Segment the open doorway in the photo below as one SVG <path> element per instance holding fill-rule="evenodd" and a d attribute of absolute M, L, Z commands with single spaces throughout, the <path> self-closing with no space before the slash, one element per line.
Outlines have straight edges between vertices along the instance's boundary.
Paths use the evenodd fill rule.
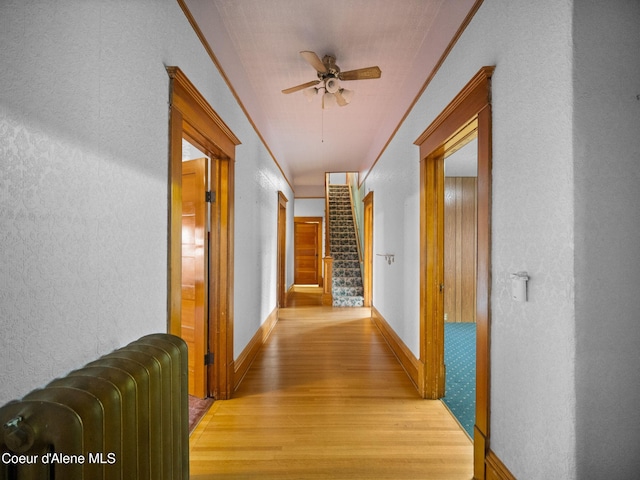
<path fill-rule="evenodd" d="M 455 148 L 450 148 L 445 155 L 444 206 L 444 356 L 446 370 L 444 402 L 466 432 L 472 439 L 475 420 L 476 337 L 477 239 L 477 136 L 475 132 L 463 138 Z"/>
<path fill-rule="evenodd" d="M 234 382 L 233 357 L 233 190 L 235 148 L 240 142 L 178 67 L 168 67 L 170 99 L 169 134 L 168 265 L 168 332 L 181 337 L 188 337 L 187 327 L 183 328 L 183 309 L 191 308 L 183 303 L 183 282 L 189 270 L 188 259 L 183 258 L 183 197 L 187 199 L 184 188 L 183 175 L 189 171 L 183 164 L 183 143 L 185 139 L 208 159 L 208 173 L 198 173 L 193 178 L 197 184 L 209 178 L 209 186 L 205 204 L 205 217 L 209 218 L 209 231 L 208 242 L 203 233 L 204 244 L 208 250 L 204 262 L 204 293 L 200 293 L 207 301 L 192 309 L 204 308 L 204 314 L 200 331 L 193 334 L 202 347 L 194 347 L 193 362 L 201 367 L 203 373 L 196 374 L 204 385 L 205 396 L 221 399 L 231 398 Z M 197 227 L 192 233 L 196 235 Z"/>
<path fill-rule="evenodd" d="M 474 451 L 474 478 L 486 478 L 486 472 L 492 469 L 489 446 L 490 404 L 490 244 L 491 222 L 491 77 L 495 67 L 488 66 L 481 69 L 427 128 L 414 143 L 420 147 L 420 233 L 421 266 L 420 271 L 420 368 L 419 389 L 424 398 L 442 398 L 445 392 L 444 341 L 444 293 L 445 289 L 444 270 L 444 217 L 445 159 L 447 152 L 464 142 L 465 138 L 477 137 L 477 204 L 476 303 L 476 387 L 475 420 L 473 437 Z"/>

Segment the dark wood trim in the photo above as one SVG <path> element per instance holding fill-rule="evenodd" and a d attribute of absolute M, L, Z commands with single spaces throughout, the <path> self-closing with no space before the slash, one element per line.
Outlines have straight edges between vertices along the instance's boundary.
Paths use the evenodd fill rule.
<path fill-rule="evenodd" d="M 486 480 L 516 480 L 516 478 L 501 461 L 493 451 L 489 450 L 486 459 Z"/>
<path fill-rule="evenodd" d="M 373 281 L 373 228 L 374 218 L 373 216 L 374 194 L 372 190 L 363 198 L 363 227 L 364 231 L 363 262 L 363 279 L 364 301 L 364 307 L 372 307 Z"/>
<path fill-rule="evenodd" d="M 385 340 L 412 382 L 419 391 L 422 378 L 423 365 L 415 356 L 375 307 L 371 306 L 371 317 L 373 322 L 378 328 Z"/>
<path fill-rule="evenodd" d="M 181 243 L 182 229 L 182 127 L 183 121 L 181 112 L 173 106 L 170 108 L 169 123 L 169 165 L 168 218 L 168 260 L 167 264 L 168 296 L 168 319 L 167 332 L 180 337 L 181 331 L 182 263 L 182 247 Z M 169 97 L 173 96 L 172 90 Z"/>
<path fill-rule="evenodd" d="M 182 139 L 185 135 L 207 151 L 212 158 L 212 178 L 216 184 L 211 186 L 216 192 L 216 202 L 209 205 L 212 225 L 209 265 L 210 273 L 208 291 L 210 308 L 208 322 L 209 342 L 210 348 L 215 357 L 215 364 L 208 367 L 208 394 L 218 399 L 227 399 L 232 394 L 233 374 L 233 254 L 234 226 L 233 222 L 234 174 L 235 148 L 240 142 L 195 87 L 178 67 L 170 66 L 166 70 L 169 76 L 170 106 L 169 131 L 169 181 L 168 288 L 168 331 L 180 336 L 181 310 L 181 215 Z"/>
<path fill-rule="evenodd" d="M 286 307 L 286 294 L 287 290 L 286 283 L 286 241 L 287 209 L 288 200 L 282 191 L 278 191 L 278 203 L 277 226 L 277 307 L 283 308 Z"/>
<path fill-rule="evenodd" d="M 188 124 L 214 142 L 222 151 L 234 153 L 236 145 L 241 143 L 226 124 L 217 114 L 196 88 L 178 67 L 170 66 L 166 69 L 172 81 L 172 105 L 179 109 L 188 120 Z"/>
<path fill-rule="evenodd" d="M 484 108 L 490 103 L 490 79 L 495 67 L 491 66 L 485 66 L 477 73 L 419 137 L 413 144 L 420 146 L 420 159 L 425 158 L 449 139 L 457 132 L 466 125 Z"/>
<path fill-rule="evenodd" d="M 491 107 L 488 103 L 478 115 L 478 156 L 477 211 L 477 283 L 476 314 L 477 335 L 476 346 L 476 426 L 486 439 L 487 449 L 489 445 L 490 421 L 490 316 L 491 266 L 491 180 L 492 158 Z M 486 450 L 482 452 L 478 450 L 475 455 L 486 454 Z"/>
<path fill-rule="evenodd" d="M 421 262 L 420 275 L 420 316 L 421 320 L 420 349 L 420 360 L 423 364 L 425 377 L 422 382 L 423 388 L 420 392 L 423 398 L 436 399 L 444 396 L 445 377 L 444 356 L 444 327 L 443 316 L 444 296 L 442 287 L 444 282 L 444 149 L 435 152 L 421 162 L 421 202 L 420 241 Z"/>
<path fill-rule="evenodd" d="M 210 308 L 210 327 L 214 327 L 216 331 L 210 333 L 210 344 L 216 351 L 216 362 L 210 368 L 210 394 L 218 399 L 230 399 L 233 391 L 233 374 L 234 365 L 233 342 L 234 320 L 234 209 L 235 162 L 231 160 L 217 160 L 218 167 L 217 198 L 212 208 L 216 213 L 210 218 L 217 219 L 218 232 L 212 231 L 212 236 L 217 244 L 217 255 L 210 255 L 210 298 L 218 299 L 218 305 L 213 304 Z"/>
<path fill-rule="evenodd" d="M 490 66 L 482 68 L 420 136 L 414 143 L 420 147 L 421 173 L 420 225 L 421 233 L 421 264 L 420 309 L 421 361 L 424 365 L 424 389 L 421 393 L 427 398 L 435 398 L 441 394 L 440 387 L 443 380 L 444 320 L 440 307 L 441 266 L 444 262 L 441 235 L 443 220 L 441 204 L 443 197 L 441 190 L 444 184 L 443 160 L 447 147 L 458 144 L 461 137 L 467 138 L 469 126 L 473 121 L 477 121 L 478 152 L 477 217 L 478 222 L 476 320 L 477 325 L 476 358 L 476 419 L 474 439 L 474 476 L 478 479 L 485 479 L 490 435 L 490 357 L 491 213 L 491 77 L 495 67 Z"/>
<path fill-rule="evenodd" d="M 233 390 L 237 389 L 260 350 L 270 335 L 278 320 L 278 308 L 275 308 L 264 322 L 259 328 L 247 345 L 239 355 L 234 364 L 234 375 Z"/>

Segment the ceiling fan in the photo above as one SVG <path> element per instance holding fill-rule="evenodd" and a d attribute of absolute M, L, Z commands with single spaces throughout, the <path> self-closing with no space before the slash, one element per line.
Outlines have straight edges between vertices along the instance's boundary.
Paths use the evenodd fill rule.
<path fill-rule="evenodd" d="M 322 60 L 319 57 L 315 52 L 309 51 L 301 51 L 300 53 L 305 60 L 317 71 L 318 80 L 314 80 L 297 86 L 282 90 L 282 93 L 288 94 L 303 90 L 305 94 L 310 100 L 323 89 L 322 102 L 322 108 L 324 109 L 334 105 L 344 106 L 350 103 L 354 93 L 352 90 L 348 90 L 340 86 L 340 81 L 360 80 L 369 79 L 376 79 L 381 77 L 381 71 L 379 67 L 375 66 L 342 72 L 335 62 L 335 57 L 331 55 L 325 55 Z"/>

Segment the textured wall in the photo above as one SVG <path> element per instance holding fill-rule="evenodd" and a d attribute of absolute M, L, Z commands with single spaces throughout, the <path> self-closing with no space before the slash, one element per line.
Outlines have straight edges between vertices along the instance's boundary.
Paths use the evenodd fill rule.
<path fill-rule="evenodd" d="M 493 129 L 493 152 L 491 390 L 491 447 L 518 479 L 575 478 L 574 308 L 573 287 L 573 199 L 571 2 L 567 1 L 520 2 L 486 0 L 367 179 L 366 190 L 375 190 L 374 237 L 375 253 L 396 253 L 396 263 L 389 266 L 377 260 L 374 266 L 374 304 L 417 356 L 419 346 L 418 305 L 419 259 L 419 155 L 413 141 L 483 65 L 497 65 L 492 81 Z M 531 274 L 528 303 L 516 304 L 511 299 L 508 273 L 525 269 Z"/>
<path fill-rule="evenodd" d="M 325 246 L 324 237 L 326 228 L 325 209 L 325 198 L 296 198 L 294 208 L 295 208 L 294 215 L 297 217 L 311 216 L 310 217 L 323 217 L 322 228 L 323 228 L 322 235 L 323 240 L 322 243 L 322 256 L 324 257 L 325 251 L 324 253 Z"/>
<path fill-rule="evenodd" d="M 276 307 L 277 271 L 277 224 L 279 199 L 277 191 L 282 191 L 287 200 L 287 217 L 286 246 L 287 250 L 286 271 L 286 290 L 293 283 L 293 230 L 294 200 L 292 191 L 282 177 L 276 165 L 256 137 L 251 145 L 243 143 L 237 150 L 240 159 L 236 162 L 235 249 L 235 290 L 234 315 L 235 319 L 234 338 L 234 353 L 236 358 L 246 346 L 262 323 Z"/>
<path fill-rule="evenodd" d="M 0 6 L 1 79 L 0 104 L 0 243 L 0 302 L 2 383 L 0 404 L 143 334 L 166 329 L 166 168 L 167 79 L 155 46 L 140 37 L 159 38 L 157 31 L 166 27 L 167 7 L 154 10 L 140 22 L 140 5 L 113 5 L 99 8 L 93 2 L 4 2 Z"/>
<path fill-rule="evenodd" d="M 640 3 L 635 0 L 620 0 L 613 2 L 581 1 L 575 3 L 574 24 L 575 39 L 574 110 L 576 236 L 576 393 L 577 397 L 576 432 L 578 459 L 578 478 L 636 478 L 640 469 L 640 432 L 637 427 L 640 423 L 640 278 L 640 138 Z"/>
<path fill-rule="evenodd" d="M 295 216 L 301 216 L 324 217 L 325 211 L 325 202 L 324 198 L 295 198 Z"/>
<path fill-rule="evenodd" d="M 293 195 L 174 0 L 96 1 L 61 0 L 56 2 L 8 1 L 0 2 L 0 206 L 0 303 L 0 404 L 23 395 L 34 388 L 144 334 L 166 330 L 168 77 L 165 65 L 179 66 L 243 143 L 238 149 L 236 171 L 236 211 L 255 224 L 236 222 L 236 296 L 247 290 L 267 292 L 246 305 L 236 300 L 236 337 L 249 339 L 275 305 L 275 246 L 277 191 L 282 189 L 291 201 Z"/>

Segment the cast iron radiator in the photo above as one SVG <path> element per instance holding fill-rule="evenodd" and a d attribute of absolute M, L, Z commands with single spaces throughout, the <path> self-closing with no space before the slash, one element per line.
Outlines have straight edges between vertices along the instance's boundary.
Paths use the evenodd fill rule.
<path fill-rule="evenodd" d="M 0 408 L 0 424 L 4 426 L 0 442 L 0 480 L 46 480 L 89 480 L 110 479 L 187 480 L 189 476 L 187 346 L 179 337 L 166 334 L 151 334 L 92 362 L 62 378 L 56 379 L 43 388 L 32 391 L 20 400 L 13 401 Z"/>

